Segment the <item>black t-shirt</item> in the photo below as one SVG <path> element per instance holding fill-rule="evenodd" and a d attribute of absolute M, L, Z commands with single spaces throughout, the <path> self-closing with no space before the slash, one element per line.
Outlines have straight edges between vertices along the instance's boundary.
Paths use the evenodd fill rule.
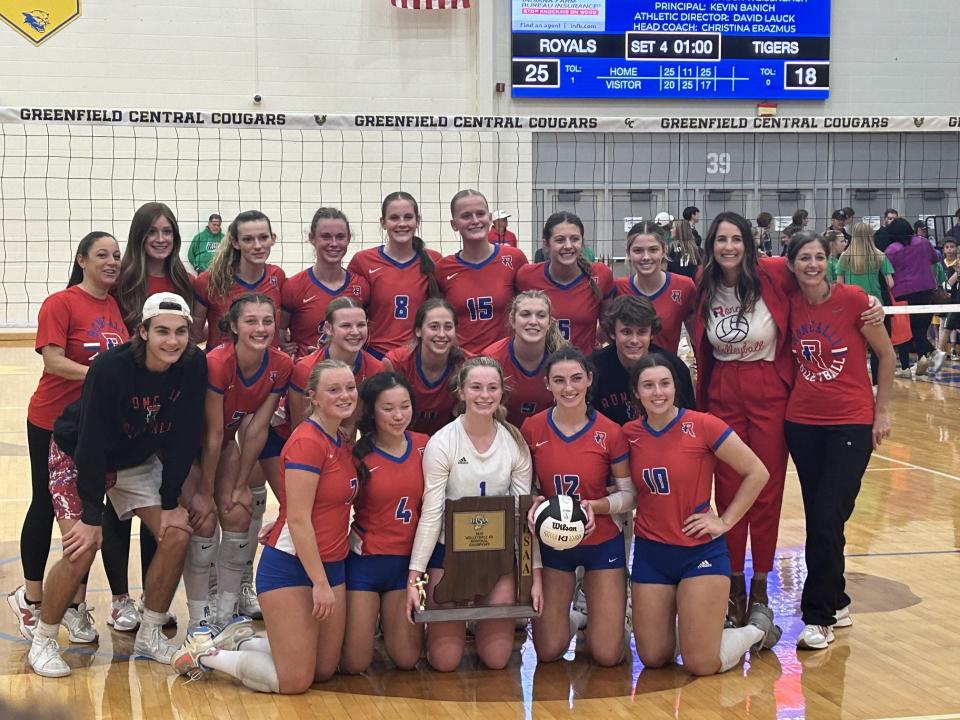
<path fill-rule="evenodd" d="M 595 364 L 596 370 L 593 387 L 592 406 L 607 417 L 622 426 L 629 421 L 638 418 L 638 412 L 630 398 L 629 387 L 630 372 L 622 365 L 617 354 L 615 344 L 611 344 L 591 354 L 590 359 Z M 678 356 L 651 344 L 647 352 L 660 354 L 671 364 L 678 379 L 675 403 L 682 408 L 695 409 L 695 397 L 689 369 Z"/>

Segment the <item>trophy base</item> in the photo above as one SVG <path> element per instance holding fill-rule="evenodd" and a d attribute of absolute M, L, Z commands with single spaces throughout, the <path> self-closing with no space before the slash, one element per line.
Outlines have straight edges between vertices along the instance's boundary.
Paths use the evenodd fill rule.
<path fill-rule="evenodd" d="M 526 605 L 499 605 L 493 606 L 479 605 L 464 607 L 440 608 L 414 612 L 414 621 L 420 623 L 501 619 L 532 618 L 540 615 L 528 604 Z"/>

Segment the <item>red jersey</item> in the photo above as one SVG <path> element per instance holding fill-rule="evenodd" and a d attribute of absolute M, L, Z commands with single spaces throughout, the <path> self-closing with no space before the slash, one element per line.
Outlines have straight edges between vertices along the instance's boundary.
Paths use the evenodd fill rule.
<path fill-rule="evenodd" d="M 328 305 L 335 297 L 352 297 L 365 308 L 369 300 L 370 288 L 366 280 L 358 274 L 346 272 L 344 282 L 337 288 L 329 288 L 318 280 L 314 273 L 312 266 L 285 280 L 281 289 L 282 309 L 290 315 L 290 330 L 292 339 L 297 345 L 297 357 L 307 356 L 317 348 L 322 334 Z"/>
<path fill-rule="evenodd" d="M 631 477 L 638 493 L 634 528 L 635 536 L 670 545 L 695 546 L 711 541 L 711 537 L 697 538 L 686 536 L 682 531 L 685 519 L 695 512 L 705 512 L 710 509 L 714 469 L 718 462 L 714 453 L 732 432 L 728 425 L 714 415 L 680 408 L 678 416 L 659 432 L 648 426 L 645 417 L 624 424 L 623 431 L 629 443 Z"/>
<path fill-rule="evenodd" d="M 414 394 L 415 414 L 409 430 L 431 435 L 453 419 L 453 411 L 456 398 L 448 387 L 451 369 L 449 365 L 441 377 L 436 381 L 431 383 L 423 373 L 420 356 L 415 346 L 407 346 L 389 351 L 385 357 L 391 364 L 394 370 L 403 375 L 410 381 Z"/>
<path fill-rule="evenodd" d="M 156 277 L 148 274 L 147 279 L 146 288 L 147 296 L 163 292 L 167 292 L 176 294 L 180 294 L 169 276 Z M 193 298 L 185 297 L 184 300 L 191 302 Z M 191 281 L 192 286 L 193 276 L 189 276 Z"/>
<path fill-rule="evenodd" d="M 534 371 L 529 372 L 520 365 L 514 353 L 514 339 L 502 339 L 490 345 L 483 351 L 482 355 L 495 359 L 501 366 L 504 378 L 504 385 L 508 392 L 507 403 L 508 421 L 518 427 L 522 425 L 524 420 L 552 406 L 553 396 L 546 386 L 545 366 L 549 353 L 545 350 L 541 362 Z"/>
<path fill-rule="evenodd" d="M 287 520 L 286 473 L 290 470 L 303 470 L 320 475 L 312 510 L 312 521 L 321 561 L 332 562 L 343 560 L 348 552 L 347 539 L 351 505 L 357 489 L 357 476 L 351 453 L 351 447 L 339 433 L 335 438 L 328 435 L 318 423 L 310 418 L 296 427 L 281 453 L 281 472 L 278 489 L 279 513 L 276 523 L 269 533 L 266 544 L 288 554 L 297 555 Z"/>
<path fill-rule="evenodd" d="M 268 348 L 258 369 L 251 377 L 245 378 L 238 366 L 235 348 L 232 344 L 222 344 L 207 354 L 208 378 L 208 389 L 223 396 L 223 423 L 225 437 L 234 434 L 246 415 L 254 413 L 261 407 L 270 394 L 282 395 L 286 390 L 293 368 L 293 361 L 284 353 L 272 347 Z"/>
<path fill-rule="evenodd" d="M 364 485 L 355 506 L 355 514 L 352 526 L 352 547 L 363 555 L 409 555 L 412 549 L 422 503 L 423 483 L 422 456 L 429 437 L 423 434 L 407 432 L 407 449 L 401 457 L 395 457 L 377 448 L 365 458 L 365 463 L 372 473 Z"/>
<path fill-rule="evenodd" d="M 267 295 L 275 304 L 275 321 L 279 323 L 279 312 L 281 307 L 281 289 L 285 280 L 284 271 L 278 266 L 267 264 L 263 274 L 259 280 L 249 284 L 235 276 L 225 297 L 210 297 L 208 292 L 209 274 L 206 270 L 200 274 L 194 283 L 195 300 L 207 309 L 208 336 L 206 348 L 212 348 L 224 342 L 229 342 L 229 336 L 220 333 L 218 326 L 221 317 L 227 313 L 233 300 L 248 293 L 257 293 Z M 272 345 L 279 346 L 280 340 L 279 324 L 276 331 Z"/>
<path fill-rule="evenodd" d="M 652 342 L 662 348 L 676 354 L 678 350 L 682 324 L 696 308 L 696 286 L 691 278 L 673 273 L 666 272 L 664 285 L 652 295 L 646 295 L 636 287 L 633 276 L 616 278 L 616 295 L 631 295 L 645 298 L 652 303 L 661 323 L 661 331 L 652 338 Z"/>
<path fill-rule="evenodd" d="M 602 303 L 615 294 L 614 281 L 611 269 L 603 263 L 593 263 L 591 267 L 591 277 L 598 285 L 601 297 L 597 298 L 587 277 L 581 273 L 572 281 L 562 284 L 552 279 L 549 274 L 549 262 L 526 265 L 517 273 L 516 288 L 518 292 L 529 290 L 541 290 L 550 298 L 553 313 L 563 337 L 587 355 L 595 351 L 597 331 Z"/>
<path fill-rule="evenodd" d="M 290 382 L 290 388 L 295 392 L 303 394 L 306 390 L 311 372 L 317 363 L 329 357 L 329 347 L 324 348 L 298 360 L 294 366 Z M 362 383 L 364 379 L 385 370 L 384 364 L 379 360 L 361 349 L 352 368 L 357 388 Z"/>
<path fill-rule="evenodd" d="M 420 260 L 418 255 L 402 264 L 391 259 L 381 247 L 358 251 L 349 262 L 348 271 L 366 280 L 370 288 L 369 297 L 370 346 L 378 353 L 385 354 L 390 350 L 402 346 L 413 339 L 413 322 L 418 308 L 429 297 L 428 278 L 420 272 Z M 436 264 L 440 261 L 442 255 L 430 249 L 425 251 Z"/>
<path fill-rule="evenodd" d="M 527 419 L 523 424 L 521 432 L 530 449 L 534 470 L 542 494 L 548 498 L 558 495 L 570 495 L 575 501 L 600 499 L 607 496 L 607 482 L 611 475 L 611 465 L 628 459 L 628 447 L 621 428 L 615 423 L 596 411 L 590 411 L 587 423 L 580 431 L 570 436 L 564 435 L 553 421 L 553 407 Z M 610 515 L 596 515 L 596 531 L 582 541 L 582 545 L 597 545 L 619 535 L 620 531 Z"/>
<path fill-rule="evenodd" d="M 503 244 L 517 248 L 518 244 L 516 235 L 511 230 L 507 229 L 501 234 L 492 226 L 488 234 L 488 241 L 494 244 Z"/>
<path fill-rule="evenodd" d="M 821 425 L 858 424 L 872 425 L 874 418 L 874 401 L 870 379 L 865 362 L 868 344 L 861 331 L 863 323 L 859 316 L 868 308 L 869 296 L 857 285 L 833 284 L 829 298 L 820 304 L 810 305 L 799 292 L 790 298 L 790 333 L 791 349 L 799 368 L 787 405 L 786 419 L 792 422 Z"/>
<path fill-rule="evenodd" d="M 128 340 L 128 333 L 116 299 L 110 294 L 102 300 L 94 297 L 76 285 L 52 294 L 45 300 L 40 308 L 35 346 L 36 352 L 41 353 L 44 346 L 50 345 L 62 348 L 67 359 L 88 366 L 97 354 L 122 344 Z M 45 430 L 52 430 L 54 422 L 66 406 L 80 397 L 83 380 L 67 380 L 44 370 L 36 390 L 29 400 L 27 418 L 30 423 Z"/>
<path fill-rule="evenodd" d="M 471 263 L 460 259 L 459 253 L 446 257 L 437 264 L 436 273 L 438 284 L 446 299 L 454 308 L 458 321 L 457 333 L 461 346 L 466 350 L 476 354 L 495 341 L 507 336 L 506 314 L 514 296 L 514 284 L 517 271 L 526 264 L 527 260 L 521 250 L 505 245 L 494 245 L 492 255 L 481 263 Z"/>

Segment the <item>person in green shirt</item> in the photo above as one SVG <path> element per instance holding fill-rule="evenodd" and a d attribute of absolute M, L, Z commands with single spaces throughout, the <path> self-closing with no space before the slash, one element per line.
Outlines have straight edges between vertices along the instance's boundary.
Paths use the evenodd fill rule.
<path fill-rule="evenodd" d="M 188 252 L 188 260 L 198 273 L 202 272 L 207 269 L 212 259 L 223 238 L 222 225 L 222 217 L 215 213 L 210 215 L 207 226 L 192 238 Z"/>
<path fill-rule="evenodd" d="M 827 261 L 827 278 L 829 282 L 836 282 L 839 274 L 839 260 L 842 253 L 846 250 L 847 244 L 846 238 L 840 231 L 834 230 L 829 230 L 824 233 L 824 239 L 828 242 L 830 250 L 830 256 Z"/>

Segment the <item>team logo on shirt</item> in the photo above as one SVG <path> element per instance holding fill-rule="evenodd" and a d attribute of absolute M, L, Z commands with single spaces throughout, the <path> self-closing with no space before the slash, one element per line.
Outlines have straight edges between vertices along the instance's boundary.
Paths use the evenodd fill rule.
<path fill-rule="evenodd" d="M 509 268 L 513 268 L 512 256 L 508 254 L 501 255 L 501 261 L 503 265 Z"/>
<path fill-rule="evenodd" d="M 798 361 L 800 374 L 809 382 L 826 382 L 837 378 L 844 368 L 848 349 L 845 345 L 841 346 L 842 340 L 835 333 L 819 338 L 801 338 Z M 828 328 L 817 327 L 818 332 L 830 331 Z M 828 350 L 824 351 L 824 344 L 832 345 Z"/>
<path fill-rule="evenodd" d="M 682 301 L 682 293 L 680 289 L 675 289 L 671 291 L 671 297 L 672 301 L 680 305 Z"/>
<path fill-rule="evenodd" d="M 270 371 L 269 376 L 271 383 L 275 383 L 278 377 L 278 371 L 273 370 L 275 371 Z"/>
<path fill-rule="evenodd" d="M 422 447 L 418 449 L 419 454 L 422 459 L 423 456 L 425 451 L 425 447 Z"/>
<path fill-rule="evenodd" d="M 596 443 L 601 447 L 605 449 L 605 445 L 606 437 L 607 433 L 603 431 L 596 431 L 594 435 L 594 439 Z"/>
<path fill-rule="evenodd" d="M 278 280 L 276 276 L 270 276 L 269 281 L 271 286 L 276 287 L 278 286 Z"/>
<path fill-rule="evenodd" d="M 681 424 L 681 432 L 688 435 L 693 438 L 696 438 L 696 434 L 694 428 L 694 422 L 685 422 Z"/>
<path fill-rule="evenodd" d="M 352 293 L 354 296 L 359 297 L 361 294 L 361 287 L 357 285 L 353 285 L 352 287 L 351 285 Z"/>
<path fill-rule="evenodd" d="M 144 407 L 147 412 L 145 421 L 148 426 L 155 422 L 162 406 L 160 404 L 152 403 L 150 404 L 145 404 Z"/>

